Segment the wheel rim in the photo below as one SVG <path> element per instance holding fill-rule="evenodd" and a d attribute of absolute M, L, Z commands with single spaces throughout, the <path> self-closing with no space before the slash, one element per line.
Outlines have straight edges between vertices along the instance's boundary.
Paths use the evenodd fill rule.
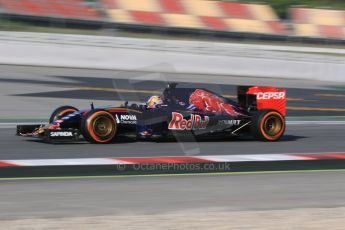
<path fill-rule="evenodd" d="M 114 127 L 113 124 L 112 119 L 106 116 L 99 116 L 93 121 L 93 125 L 92 125 L 95 135 L 100 138 L 103 139 L 109 138 L 110 135 L 111 137 L 114 131 Z"/>
<path fill-rule="evenodd" d="M 263 127 L 266 134 L 272 137 L 273 137 L 280 133 L 283 127 L 283 126 L 282 122 L 280 118 L 276 116 L 269 116 L 265 121 L 264 126 L 265 127 Z"/>

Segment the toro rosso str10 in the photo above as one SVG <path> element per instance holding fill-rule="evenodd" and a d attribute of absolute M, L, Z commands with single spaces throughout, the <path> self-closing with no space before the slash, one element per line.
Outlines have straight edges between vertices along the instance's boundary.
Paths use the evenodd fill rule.
<path fill-rule="evenodd" d="M 157 139 L 189 136 L 200 137 L 223 136 L 254 136 L 257 140 L 268 141 L 278 141 L 284 133 L 285 129 L 286 99 L 286 90 L 273 87 L 241 86 L 237 87 L 237 102 L 208 90 L 200 88 L 180 88 L 174 83 L 168 85 L 160 96 L 154 96 L 146 103 L 129 105 L 128 102 L 119 107 L 104 107 L 94 108 L 93 104 L 89 109 L 80 110 L 70 106 L 63 106 L 58 108 L 52 113 L 48 125 L 17 125 L 17 135 L 41 138 L 46 141 L 77 140 L 81 135 L 86 140 L 92 143 L 107 143 L 115 141 L 121 136 L 130 136 L 139 139 Z"/>

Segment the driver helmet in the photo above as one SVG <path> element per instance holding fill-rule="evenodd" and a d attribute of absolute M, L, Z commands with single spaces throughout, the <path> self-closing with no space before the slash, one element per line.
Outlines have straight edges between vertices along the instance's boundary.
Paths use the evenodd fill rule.
<path fill-rule="evenodd" d="M 148 99 L 147 104 L 147 108 L 156 108 L 163 104 L 163 101 L 161 97 L 156 95 L 152 96 Z"/>

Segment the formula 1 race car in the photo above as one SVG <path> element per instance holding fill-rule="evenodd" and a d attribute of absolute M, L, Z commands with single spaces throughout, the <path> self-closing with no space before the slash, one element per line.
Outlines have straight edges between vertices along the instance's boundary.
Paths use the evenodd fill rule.
<path fill-rule="evenodd" d="M 254 136 L 257 140 L 268 141 L 278 141 L 284 133 L 285 129 L 286 99 L 286 90 L 273 87 L 245 86 L 237 86 L 237 102 L 208 90 L 200 88 L 179 88 L 175 82 L 167 86 L 163 92 L 162 96 L 153 96 L 148 103 L 129 105 L 128 101 L 120 107 L 105 107 L 95 108 L 91 103 L 91 108 L 82 110 L 69 106 L 63 106 L 56 109 L 52 114 L 47 125 L 17 125 L 17 135 L 35 137 L 48 141 L 76 141 L 82 135 L 84 139 L 92 143 L 107 143 L 115 141 L 121 136 L 131 136 L 137 139 L 154 139 L 183 137 L 187 136 L 208 138 L 212 136 Z"/>

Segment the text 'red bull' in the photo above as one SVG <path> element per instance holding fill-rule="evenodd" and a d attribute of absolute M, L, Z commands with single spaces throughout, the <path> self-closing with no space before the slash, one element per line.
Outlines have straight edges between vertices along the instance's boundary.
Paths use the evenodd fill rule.
<path fill-rule="evenodd" d="M 191 114 L 191 118 L 188 120 L 184 119 L 183 115 L 179 113 L 175 112 L 172 112 L 172 118 L 168 126 L 169 129 L 174 130 L 188 130 L 205 129 L 207 126 L 209 122 L 209 117 L 207 116 L 204 117 L 204 121 L 200 115 Z"/>

